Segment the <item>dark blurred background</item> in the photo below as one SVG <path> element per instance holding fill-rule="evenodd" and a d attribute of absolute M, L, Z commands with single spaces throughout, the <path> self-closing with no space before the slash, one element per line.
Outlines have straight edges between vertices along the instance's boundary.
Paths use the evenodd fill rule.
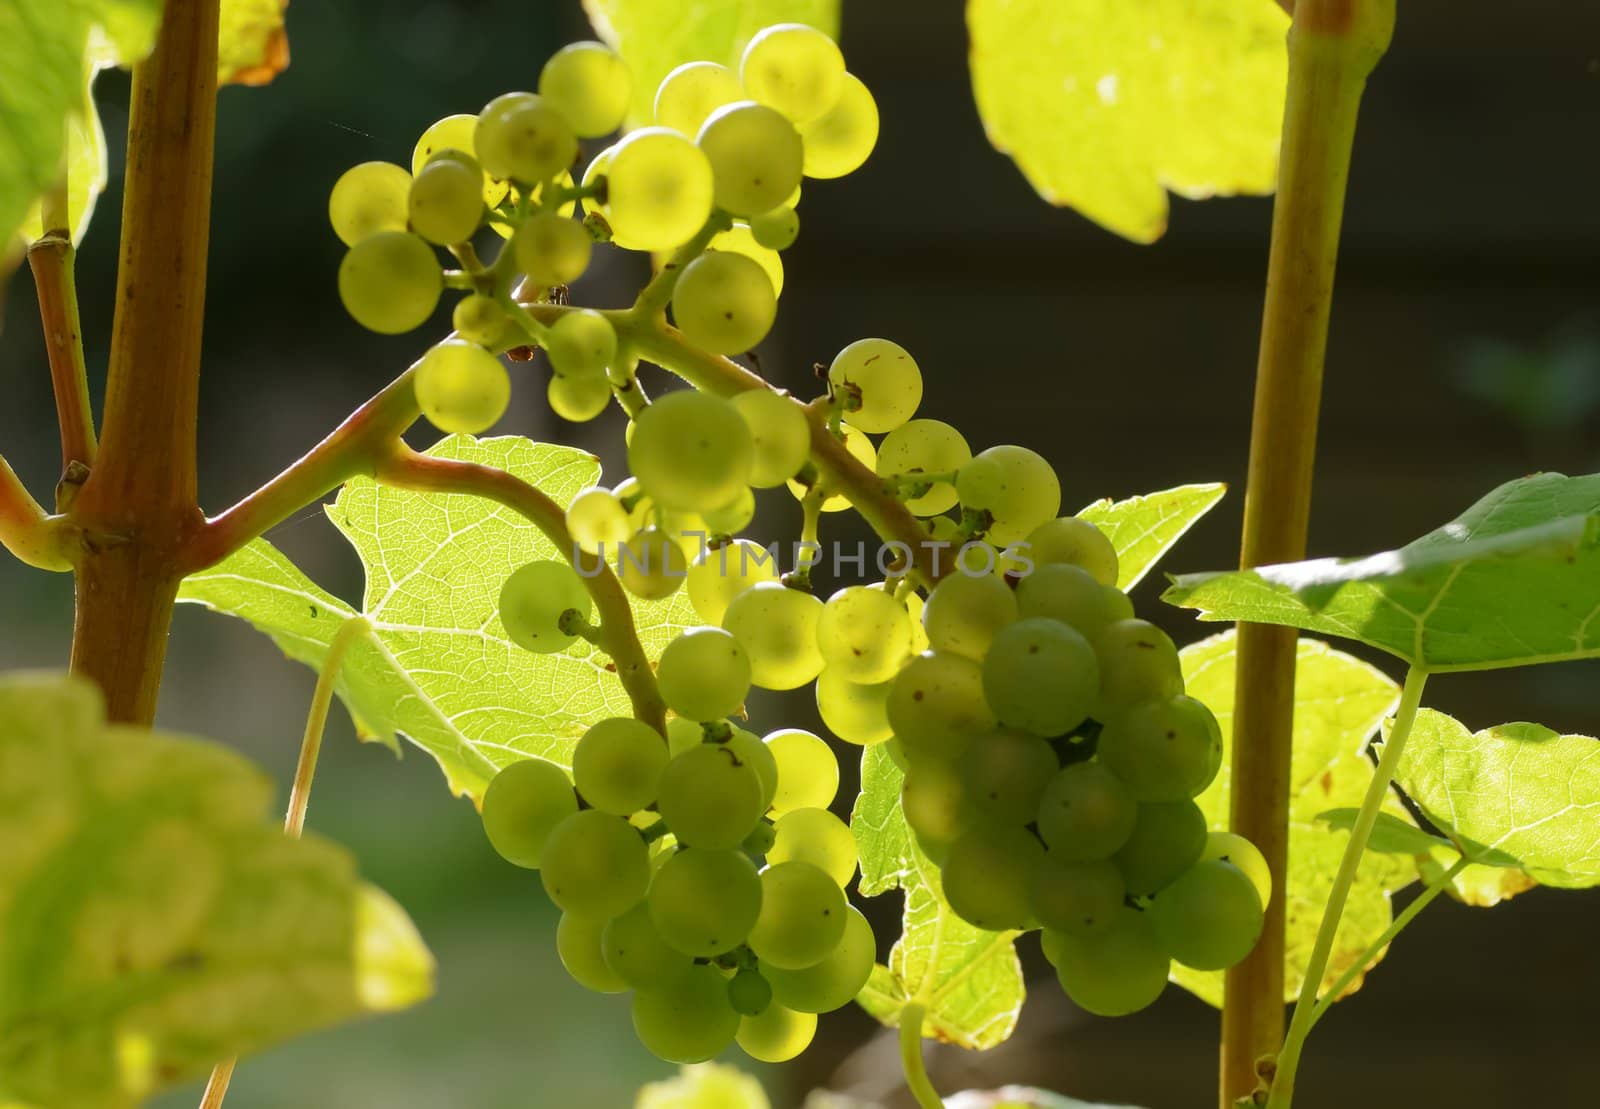
<path fill-rule="evenodd" d="M 1173 555 L 1167 569 L 1225 568 L 1235 559 L 1270 201 L 1175 202 L 1167 238 L 1136 248 L 1039 199 L 984 139 L 968 86 L 961 5 L 911 0 L 846 0 L 843 47 L 882 107 L 883 137 L 869 164 L 851 179 L 807 185 L 778 328 L 762 349 L 770 377 L 803 388 L 812 365 L 863 334 L 894 336 L 917 356 L 929 381 L 923 414 L 957 422 L 976 447 L 1014 440 L 1043 450 L 1062 472 L 1068 506 L 1197 480 L 1226 479 L 1235 492 Z M 1494 484 L 1535 470 L 1594 471 L 1600 454 L 1600 5 L 1576 0 L 1403 4 L 1394 46 L 1371 83 L 1358 140 L 1331 341 L 1311 546 L 1315 554 L 1363 553 L 1396 546 L 1453 515 Z M 325 224 L 326 192 L 344 167 L 367 158 L 407 162 L 415 137 L 430 121 L 531 83 L 557 45 L 589 34 L 576 0 L 363 0 L 325 5 L 302 0 L 288 9 L 294 64 L 269 89 L 222 92 L 201 435 L 202 502 L 214 512 L 281 468 L 420 352 L 428 337 L 375 338 L 346 318 L 333 289 L 340 247 Z M 627 1106 L 638 1082 L 672 1072 L 635 1045 L 624 1000 L 590 995 L 567 980 L 553 954 L 553 915 L 537 882 L 492 856 L 469 804 L 449 798 L 431 759 L 358 746 L 336 712 L 309 824 L 355 849 L 366 873 L 409 908 L 441 961 L 439 995 L 413 1011 L 295 1042 L 243 1064 L 227 1103 L 234 1109 L 306 1104 L 365 1109 Z M 1300 1086 L 1303 1107 L 1594 1105 L 1600 895 L 1535 891 L 1490 911 L 1441 902 L 1406 933 L 1390 959 L 1314 1038 Z M 1169 1109 L 1212 1105 L 1216 1013 L 1177 989 L 1143 1015 L 1111 1022 L 1085 1018 L 1042 979 L 1010 1044 L 986 1055 L 932 1048 L 933 1075 L 943 1089 L 1029 1081 L 1084 1097 Z M 235 744 L 288 782 L 313 678 L 242 624 L 186 607 L 177 616 L 160 721 Z M 1434 679 L 1428 700 L 1477 728 L 1524 717 L 1587 735 L 1600 730 L 1600 687 L 1592 664 Z M 54 423 L 31 286 L 21 274 L 6 292 L 0 444 L 42 500 L 58 475 Z M 788 1068 L 758 1068 L 780 1109 L 822 1084 L 903 1105 L 893 1050 L 857 1010 L 825 1018 L 814 1050 Z M 71 582 L 0 562 L 0 666 L 62 666 L 67 658 Z M 112 296 L 127 76 L 110 72 L 98 86 L 113 151 L 112 182 L 80 259 L 81 292 L 90 366 L 103 367 Z M 598 452 L 619 478 L 620 416 L 575 429 L 548 414 L 538 368 L 529 368 L 501 432 L 574 441 Z M 352 553 L 314 509 L 270 535 L 323 584 L 354 600 L 362 586 Z M 591 304 L 624 304 L 642 276 L 641 261 L 605 251 L 576 294 Z M 1158 605 L 1148 582 L 1138 601 L 1184 643 L 1212 631 Z M 762 504 L 761 534 L 792 536 L 796 516 L 779 492 Z M 775 699 L 755 706 L 763 727 L 808 721 L 809 705 Z M 894 934 L 895 897 L 871 906 L 885 940 Z M 1031 977 L 1047 972 L 1031 940 L 1021 944 Z M 158 1103 L 195 1105 L 197 1088 Z"/>

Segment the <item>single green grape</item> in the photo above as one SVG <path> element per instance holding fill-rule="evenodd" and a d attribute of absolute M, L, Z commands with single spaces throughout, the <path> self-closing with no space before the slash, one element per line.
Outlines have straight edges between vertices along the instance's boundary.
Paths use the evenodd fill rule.
<path fill-rule="evenodd" d="M 838 761 L 827 743 L 813 733 L 799 729 L 783 729 L 767 735 L 763 741 L 774 759 L 777 772 L 777 786 L 771 807 L 772 813 L 780 818 L 785 814 L 802 809 L 826 809 L 833 801 L 838 791 L 840 776 Z"/>
<path fill-rule="evenodd" d="M 712 250 L 691 261 L 680 276 L 671 300 L 674 322 L 692 344 L 712 354 L 738 354 L 756 347 L 767 334 L 776 316 L 776 298 L 769 280 L 758 264 L 743 255 Z"/>
<path fill-rule="evenodd" d="M 664 941 L 676 950 L 696 958 L 709 958 L 730 950 L 744 942 L 759 915 L 762 902 L 762 886 L 755 865 L 739 850 L 679 849 L 659 868 L 650 884 L 647 902 L 652 923 Z"/>
<path fill-rule="evenodd" d="M 550 210 L 536 214 L 521 224 L 512 237 L 511 246 L 518 267 L 533 285 L 543 288 L 569 284 L 581 277 L 588 267 L 592 253 L 593 240 L 581 223 Z"/>
<path fill-rule="evenodd" d="M 1161 945 L 1175 961 L 1197 970 L 1223 970 L 1236 964 L 1251 952 L 1260 936 L 1263 924 L 1263 907 L 1253 881 L 1241 869 L 1228 862 L 1217 860 L 1198 862 L 1156 895 L 1147 913 Z"/>
<path fill-rule="evenodd" d="M 456 150 L 476 158 L 474 139 L 478 119 L 476 115 L 458 114 L 439 119 L 421 135 L 413 150 L 411 169 L 413 175 L 418 174 L 436 155 L 448 150 Z M 486 171 L 483 176 L 482 189 L 484 203 L 490 210 L 499 205 L 509 195 L 510 185 L 505 180 L 491 177 Z"/>
<path fill-rule="evenodd" d="M 991 542 L 1003 546 L 1024 538 L 1041 524 L 1055 517 L 1060 505 L 1060 484 L 1055 472 L 1042 456 L 1024 447 L 1005 445 L 986 449 L 959 470 L 956 483 L 960 503 L 965 510 L 988 513 L 991 520 L 987 535 Z"/>
<path fill-rule="evenodd" d="M 889 432 L 903 425 L 912 417 L 921 401 L 923 390 L 922 376 L 916 362 L 904 348 L 887 339 L 867 338 L 851 343 L 836 355 L 828 370 L 828 380 L 833 391 L 859 403 L 859 408 L 847 405 L 852 425 L 870 433 Z"/>
<path fill-rule="evenodd" d="M 843 821 L 824 808 L 796 808 L 777 819 L 773 845 L 766 853 L 767 862 L 772 865 L 793 861 L 808 863 L 823 871 L 841 888 L 846 887 L 855 874 L 859 856 L 854 835 Z"/>
<path fill-rule="evenodd" d="M 614 327 L 604 315 L 591 309 L 580 309 L 562 315 L 548 330 L 545 345 L 553 370 L 564 377 L 600 376 L 616 358 L 618 343 Z"/>
<path fill-rule="evenodd" d="M 741 850 L 753 857 L 764 857 L 774 844 L 776 837 L 774 826 L 764 818 L 741 843 Z"/>
<path fill-rule="evenodd" d="M 655 122 L 691 137 L 698 134 L 707 117 L 719 107 L 747 97 L 736 73 L 727 67 L 706 61 L 684 63 L 668 73 L 659 86 L 654 101 Z"/>
<path fill-rule="evenodd" d="M 577 140 L 572 125 L 556 107 L 533 93 L 512 92 L 496 97 L 480 112 L 473 137 L 474 151 L 485 172 L 496 178 L 508 178 L 530 186 L 549 180 L 570 169 L 577 157 Z"/>
<path fill-rule="evenodd" d="M 983 663 L 983 691 L 999 722 L 1042 737 L 1065 735 L 1082 723 L 1093 709 L 1099 689 L 1098 662 L 1093 648 L 1079 633 L 1059 621 L 1033 618 L 1012 623 L 996 632 Z"/>
<path fill-rule="evenodd" d="M 761 873 L 762 901 L 759 915 L 746 941 L 765 967 L 796 970 L 815 965 L 832 952 L 844 936 L 846 899 L 841 889 L 825 871 L 806 861 L 787 861 L 767 866 Z"/>
<path fill-rule="evenodd" d="M 784 287 L 784 265 L 777 251 L 758 243 L 749 224 L 736 221 L 731 227 L 714 235 L 708 246 L 709 250 L 742 255 L 757 263 L 766 274 L 772 285 L 774 295 L 781 297 Z"/>
<path fill-rule="evenodd" d="M 912 419 L 891 430 L 878 446 L 877 473 L 886 478 L 918 474 L 949 474 L 959 471 L 972 457 L 970 448 L 961 433 L 949 424 L 934 419 Z M 938 516 L 957 505 L 958 498 L 955 487 L 949 480 L 932 483 L 924 493 L 905 499 L 906 507 L 917 516 Z"/>
<path fill-rule="evenodd" d="M 930 858 L 942 865 L 954 843 L 979 823 L 976 810 L 968 795 L 966 783 L 952 764 L 940 759 L 909 759 L 901 792 L 902 811 L 919 844 Z"/>
<path fill-rule="evenodd" d="M 734 635 L 744 647 L 750 660 L 753 684 L 771 690 L 794 689 L 813 681 L 822 670 L 823 660 L 817 645 L 817 629 L 823 605 L 817 597 L 774 582 L 761 582 L 736 595 L 729 603 L 723 618 L 723 627 Z"/>
<path fill-rule="evenodd" d="M 733 404 L 745 421 L 752 437 L 753 453 L 749 484 L 757 488 L 774 488 L 794 477 L 808 460 L 811 442 L 810 426 L 803 409 L 794 399 L 766 389 L 756 389 L 739 392 L 732 399 Z"/>
<path fill-rule="evenodd" d="M 1137 820 L 1131 835 L 1112 858 L 1124 876 L 1129 894 L 1146 898 L 1158 893 L 1197 862 L 1206 845 L 1208 830 L 1204 814 L 1192 800 L 1175 802 L 1139 804 Z"/>
<path fill-rule="evenodd" d="M 704 627 L 686 630 L 669 643 L 662 653 L 657 668 L 657 679 L 662 696 L 669 708 L 683 716 L 697 720 L 716 720 L 737 712 L 750 689 L 750 663 L 743 648 L 732 634 L 720 628 Z"/>
<path fill-rule="evenodd" d="M 413 376 L 413 387 L 419 409 L 436 428 L 447 433 L 476 434 L 487 430 L 503 416 L 510 402 L 511 387 L 508 373 L 498 358 L 476 344 L 459 340 L 447 340 L 431 348 L 420 361 Z"/>
<path fill-rule="evenodd" d="M 1096 718 L 1106 720 L 1139 704 L 1152 701 L 1165 701 L 1182 694 L 1184 686 L 1178 652 L 1171 638 L 1158 627 L 1141 619 L 1125 619 L 1108 624 L 1093 643 L 1098 658 L 1101 686 Z"/>
<path fill-rule="evenodd" d="M 1216 778 L 1222 759 L 1222 729 L 1209 709 L 1194 698 L 1180 695 L 1165 702 L 1145 702 L 1107 720 L 1098 740 L 1098 756 L 1127 786 L 1139 801 L 1178 801 L 1197 796 Z"/>
<path fill-rule="evenodd" d="M 474 293 L 462 298 L 452 311 L 452 325 L 459 338 L 486 348 L 496 347 L 502 340 L 510 323 L 508 313 L 491 297 Z"/>
<path fill-rule="evenodd" d="M 715 967 L 707 964 L 692 967 L 689 972 L 663 985 L 639 990 L 632 997 L 632 1020 L 637 1037 L 648 1050 L 665 1061 L 683 1064 L 703 1062 L 717 1055 L 733 1041 L 742 1019 L 729 1004 L 726 981 Z"/>
<path fill-rule="evenodd" d="M 538 869 L 547 842 L 554 828 L 577 811 L 577 799 L 565 772 L 553 764 L 540 759 L 530 758 L 511 763 L 495 775 L 485 792 L 482 804 L 482 819 L 486 835 L 497 853 L 515 866 Z"/>
<path fill-rule="evenodd" d="M 570 815 L 552 830 L 544 848 L 539 872 L 547 894 L 563 911 L 593 918 L 608 919 L 628 910 L 645 896 L 651 880 L 647 848 L 638 831 L 622 818 L 590 808 Z"/>
<path fill-rule="evenodd" d="M 1037 737 L 1001 731 L 976 739 L 960 758 L 956 768 L 963 780 L 969 800 L 976 814 L 986 823 L 1018 826 L 1032 822 L 1039 809 L 1046 788 L 1060 768 L 1059 760 L 1049 743 Z"/>
<path fill-rule="evenodd" d="M 997 633 L 1018 619 L 1018 600 L 1010 587 L 1001 579 L 992 575 L 972 576 L 958 572 L 945 576 L 929 594 L 922 613 L 922 622 L 930 644 L 936 649 L 955 653 L 982 663 Z"/>
<path fill-rule="evenodd" d="M 869 470 L 875 469 L 876 461 L 876 450 L 870 438 L 859 429 L 846 422 L 841 425 L 843 446 L 856 461 Z M 829 494 L 822 502 L 821 511 L 826 513 L 844 511 L 852 507 L 849 497 L 829 489 Z M 788 487 L 797 499 L 804 499 L 810 488 L 798 480 L 789 480 Z"/>
<path fill-rule="evenodd" d="M 613 232 L 614 241 L 631 249 L 661 251 L 674 249 L 695 235 L 710 216 L 713 203 L 713 172 L 705 154 L 686 136 L 662 126 L 637 129 L 612 148 L 605 172 L 607 187 L 603 212 Z"/>
<path fill-rule="evenodd" d="M 1116 590 L 1100 585 L 1088 571 L 1077 565 L 1065 563 L 1050 563 L 1037 566 L 1017 581 L 1015 596 L 1019 614 L 1025 617 L 1053 619 L 1069 625 L 1091 643 L 1095 643 L 1110 624 L 1123 613 L 1113 609 L 1108 596 Z"/>
<path fill-rule="evenodd" d="M 747 45 L 740 63 L 740 78 L 746 92 L 757 101 L 775 108 L 798 125 L 821 118 L 837 104 L 843 91 L 846 73 L 842 54 L 834 41 L 820 30 L 797 22 L 770 25 L 758 32 Z"/>
<path fill-rule="evenodd" d="M 800 219 L 794 208 L 781 205 L 768 211 L 752 217 L 750 221 L 751 233 L 757 244 L 768 249 L 782 251 L 793 245 L 799 235 Z"/>
<path fill-rule="evenodd" d="M 826 1013 L 842 1007 L 854 999 L 866 983 L 876 959 L 876 943 L 870 926 L 863 915 L 853 906 L 846 905 L 844 930 L 840 941 L 830 954 L 813 966 L 798 970 L 769 967 L 763 971 L 773 989 L 775 1003 L 803 1013 Z"/>
<path fill-rule="evenodd" d="M 711 624 L 720 625 L 733 598 L 759 582 L 776 582 L 778 578 L 775 558 L 771 552 L 748 540 L 738 539 L 707 551 L 687 570 L 686 587 L 690 603 L 699 618 Z"/>
<path fill-rule="evenodd" d="M 764 814 L 769 809 L 776 794 L 778 779 L 778 768 L 775 758 L 758 735 L 743 728 L 733 727 L 732 734 L 723 744 L 724 748 L 733 753 L 734 757 L 752 767 L 756 772 L 761 784 L 761 810 Z"/>
<path fill-rule="evenodd" d="M 1040 799 L 1037 822 L 1040 833 L 1053 855 L 1065 861 L 1091 861 L 1109 858 L 1130 839 L 1139 816 L 1139 806 L 1125 785 L 1101 763 L 1096 761 L 1068 765 L 1050 779 Z"/>
<path fill-rule="evenodd" d="M 663 938 L 651 919 L 648 898 L 605 924 L 601 939 L 602 954 L 608 966 L 628 986 L 638 989 L 664 985 L 688 971 L 694 964 L 691 956 L 674 948 Z"/>
<path fill-rule="evenodd" d="M 563 912 L 556 933 L 556 945 L 559 958 L 571 977 L 582 986 L 594 992 L 609 994 L 625 992 L 629 986 L 604 960 L 600 938 L 608 921 Z"/>
<path fill-rule="evenodd" d="M 1026 536 L 1029 556 L 1038 565 L 1065 563 L 1079 566 L 1092 575 L 1100 584 L 1114 587 L 1118 584 L 1119 560 L 1115 548 L 1108 537 L 1093 523 L 1078 517 L 1061 517 L 1041 524 Z"/>
<path fill-rule="evenodd" d="M 575 612 L 580 620 L 588 621 L 593 612 L 593 602 L 581 579 L 566 562 L 539 560 L 524 565 L 506 579 L 499 596 L 499 615 L 508 637 L 515 644 L 534 653 L 547 654 L 563 650 L 575 642 L 576 637 L 561 628 L 562 617 L 569 612 Z"/>
<path fill-rule="evenodd" d="M 1126 887 L 1120 871 L 1109 860 L 1065 861 L 1048 851 L 1044 861 L 1034 872 L 1029 891 L 1029 902 L 1032 915 L 1044 928 L 1077 936 L 1085 936 L 1108 930 L 1115 924 L 1125 901 Z"/>
<path fill-rule="evenodd" d="M 573 755 L 573 777 L 576 788 L 588 804 L 604 812 L 625 816 L 645 808 L 655 802 L 660 781 L 668 760 L 667 746 L 662 736 L 647 724 L 629 717 L 616 717 L 602 720 L 589 727 L 576 745 Z"/>
<path fill-rule="evenodd" d="M 429 162 L 411 183 L 408 198 L 409 223 L 412 230 L 431 242 L 443 246 L 464 242 L 472 237 L 483 220 L 484 208 L 481 193 L 482 171 L 470 156 L 451 151 L 442 153 Z"/>
<path fill-rule="evenodd" d="M 424 324 L 437 306 L 443 287 L 443 271 L 431 246 L 419 236 L 403 231 L 383 231 L 366 237 L 348 250 L 338 270 L 338 287 L 342 303 L 353 318 L 366 329 L 382 334 L 401 334 Z"/>
<path fill-rule="evenodd" d="M 628 450 L 629 467 L 657 506 L 699 512 L 729 503 L 748 483 L 753 448 L 747 424 L 729 401 L 715 395 L 687 388 L 658 397 L 635 418 Z"/>
<path fill-rule="evenodd" d="M 617 551 L 616 574 L 625 589 L 644 600 L 660 600 L 672 595 L 682 584 L 687 574 L 687 565 L 682 548 L 668 533 L 658 528 L 650 527 L 638 531 Z"/>
<path fill-rule="evenodd" d="M 814 1037 L 817 1025 L 817 1014 L 799 1012 L 775 1003 L 769 1003 L 759 1015 L 743 1017 L 736 1038 L 738 1045 L 752 1058 L 762 1062 L 777 1063 L 785 1062 L 798 1056 L 809 1046 Z"/>
<path fill-rule="evenodd" d="M 821 117 L 801 126 L 805 154 L 803 166 L 804 175 L 815 179 L 833 179 L 852 173 L 866 161 L 876 144 L 880 123 L 876 102 L 864 84 L 852 74 L 846 73 L 842 90 L 836 105 Z"/>
<path fill-rule="evenodd" d="M 1219 860 L 1233 864 L 1249 877 L 1256 890 L 1261 905 L 1265 908 L 1271 901 L 1273 884 L 1269 865 L 1259 849 L 1247 838 L 1236 833 L 1212 831 L 1208 835 L 1201 857 L 1202 862 Z"/>
<path fill-rule="evenodd" d="M 601 415 L 610 403 L 613 391 L 605 374 L 569 375 L 553 375 L 547 386 L 547 401 L 552 411 L 560 418 L 575 423 L 587 422 Z"/>
<path fill-rule="evenodd" d="M 670 759 L 658 786 L 658 809 L 679 842 L 685 846 L 712 849 L 731 849 L 738 846 L 763 814 L 763 785 L 757 769 L 720 743 L 695 746 Z"/>
<path fill-rule="evenodd" d="M 800 183 L 803 158 L 801 135 L 784 115 L 772 108 L 749 100 L 742 100 L 717 108 L 707 117 L 696 137 L 696 143 L 705 153 L 714 171 L 714 198 L 717 207 L 736 216 L 753 217 L 781 205 Z"/>
<path fill-rule="evenodd" d="M 565 523 L 574 543 L 584 552 L 594 555 L 603 555 L 607 552 L 613 552 L 634 533 L 626 509 L 611 491 L 598 487 L 592 487 L 581 492 L 573 499 L 565 514 Z"/>
<path fill-rule="evenodd" d="M 1017 826 L 982 825 L 963 834 L 950 847 L 941 872 L 945 896 L 952 909 L 969 923 L 987 930 L 1021 929 L 1029 922 L 1031 912 L 1029 895 L 1034 873 L 1044 860 L 1044 847 L 1030 830 Z"/>
<path fill-rule="evenodd" d="M 759 1015 L 771 1005 L 772 993 L 770 985 L 757 969 L 747 967 L 738 971 L 728 982 L 728 993 L 730 1004 L 743 1017 Z"/>
<path fill-rule="evenodd" d="M 754 517 L 755 507 L 754 494 L 746 487 L 736 494 L 733 500 L 722 506 L 705 512 L 703 518 L 711 535 L 728 536 L 742 530 L 750 524 Z"/>
<path fill-rule="evenodd" d="M 975 661 L 953 653 L 934 650 L 913 657 L 893 681 L 887 703 L 887 716 L 893 732 L 911 757 L 956 759 L 976 737 L 995 729 L 997 722 L 984 693 L 984 671 Z"/>
<path fill-rule="evenodd" d="M 1123 906 L 1110 927 L 1089 935 L 1056 934 L 1055 945 L 1057 974 L 1064 991 L 1079 1006 L 1092 1014 L 1109 1017 L 1131 1014 L 1151 1005 L 1164 991 L 1171 965 L 1145 913 Z"/>
<path fill-rule="evenodd" d="M 824 605 L 818 624 L 818 645 L 827 666 L 851 681 L 870 684 L 887 681 L 897 673 L 910 654 L 910 620 L 905 607 L 882 587 L 849 586 L 834 593 Z"/>
<path fill-rule="evenodd" d="M 617 130 L 624 121 L 632 94 L 632 79 L 628 67 L 617 54 L 599 42 L 583 41 L 569 44 L 548 59 L 540 72 L 538 93 L 565 117 L 579 138 L 596 138 Z"/>
<path fill-rule="evenodd" d="M 888 716 L 888 700 L 892 687 L 891 681 L 868 684 L 857 683 L 831 666 L 826 666 L 816 679 L 816 699 L 819 713 L 826 727 L 841 740 L 860 746 L 871 746 L 888 740 L 893 733 Z"/>
<path fill-rule="evenodd" d="M 407 229 L 408 197 L 412 182 L 411 176 L 403 167 L 382 161 L 369 161 L 353 166 L 337 180 L 329 196 L 329 219 L 335 234 L 349 248 L 378 232 L 402 232 Z"/>

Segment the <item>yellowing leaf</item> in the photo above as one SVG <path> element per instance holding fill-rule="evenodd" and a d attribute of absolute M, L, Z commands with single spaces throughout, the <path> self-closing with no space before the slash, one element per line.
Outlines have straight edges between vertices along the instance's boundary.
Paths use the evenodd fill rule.
<path fill-rule="evenodd" d="M 289 65 L 289 47 L 284 21 L 288 0 L 222 0 L 220 13 L 218 73 L 219 84 L 265 85 Z"/>
<path fill-rule="evenodd" d="M 1167 189 L 1189 199 L 1236 193 L 1261 194 L 1274 189 L 1287 71 L 1287 16 L 1274 0 L 969 0 L 967 10 L 974 92 L 990 142 L 1013 158 L 1038 193 L 1052 204 L 1070 206 L 1110 230 L 1140 243 L 1159 239 L 1167 224 Z"/>

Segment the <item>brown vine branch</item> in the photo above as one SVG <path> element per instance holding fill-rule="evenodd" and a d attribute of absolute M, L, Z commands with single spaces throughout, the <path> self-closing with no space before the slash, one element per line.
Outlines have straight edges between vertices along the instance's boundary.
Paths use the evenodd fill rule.
<path fill-rule="evenodd" d="M 67 473 L 75 463 L 84 468 L 93 465 L 96 449 L 94 421 L 88 394 L 87 374 L 75 281 L 75 251 L 67 221 L 64 181 L 44 207 L 47 225 L 43 237 L 29 245 L 27 255 L 35 286 L 60 426 L 63 474 Z"/>

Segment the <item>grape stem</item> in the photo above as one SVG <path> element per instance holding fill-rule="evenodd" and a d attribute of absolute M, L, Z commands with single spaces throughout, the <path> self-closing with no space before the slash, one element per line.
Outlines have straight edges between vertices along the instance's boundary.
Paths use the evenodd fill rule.
<path fill-rule="evenodd" d="M 360 638 L 371 632 L 371 626 L 363 616 L 348 618 L 333 636 L 319 672 L 307 718 L 285 817 L 285 835 L 297 840 L 302 834 L 326 724 L 334 695 L 336 679 L 350 647 Z M 218 1063 L 214 1068 L 203 1095 L 201 1109 L 219 1109 L 226 1095 L 238 1059 L 232 1058 Z"/>
<path fill-rule="evenodd" d="M 1388 794 L 1419 708 L 1428 672 L 1414 664 L 1408 671 L 1395 717 L 1355 822 L 1328 897 L 1286 1039 L 1278 1056 L 1267 1105 L 1269 1109 L 1290 1109 L 1297 1068 L 1306 1037 L 1316 1017 L 1318 992 L 1325 974 L 1347 897 L 1379 814 Z M 1336 998 L 1338 992 L 1330 992 L 1329 999 Z"/>
<path fill-rule="evenodd" d="M 718 234 L 731 228 L 733 220 L 724 213 L 714 212 L 697 234 L 677 249 L 641 291 L 628 315 L 634 319 L 647 322 L 654 322 L 666 309 L 683 269 L 706 250 L 711 240 Z"/>
<path fill-rule="evenodd" d="M 87 371 L 81 336 L 81 326 L 75 282 L 75 252 L 69 227 L 65 179 L 46 195 L 42 208 L 44 235 L 28 246 L 27 255 L 36 290 L 60 428 L 63 473 L 76 463 L 85 468 L 93 463 L 97 446 L 93 415 L 88 394 Z"/>
<path fill-rule="evenodd" d="M 898 1020 L 898 1035 L 900 1059 L 907 1087 L 921 1109 L 943 1109 L 944 1104 L 926 1072 L 921 1036 L 924 1008 L 920 1003 L 913 1002 L 902 1008 Z"/>
<path fill-rule="evenodd" d="M 71 542 L 72 528 L 66 516 L 49 516 L 27 490 L 5 459 L 0 455 L 0 544 L 26 565 L 45 570 L 64 572 L 73 570 L 72 553 L 75 545 Z"/>

